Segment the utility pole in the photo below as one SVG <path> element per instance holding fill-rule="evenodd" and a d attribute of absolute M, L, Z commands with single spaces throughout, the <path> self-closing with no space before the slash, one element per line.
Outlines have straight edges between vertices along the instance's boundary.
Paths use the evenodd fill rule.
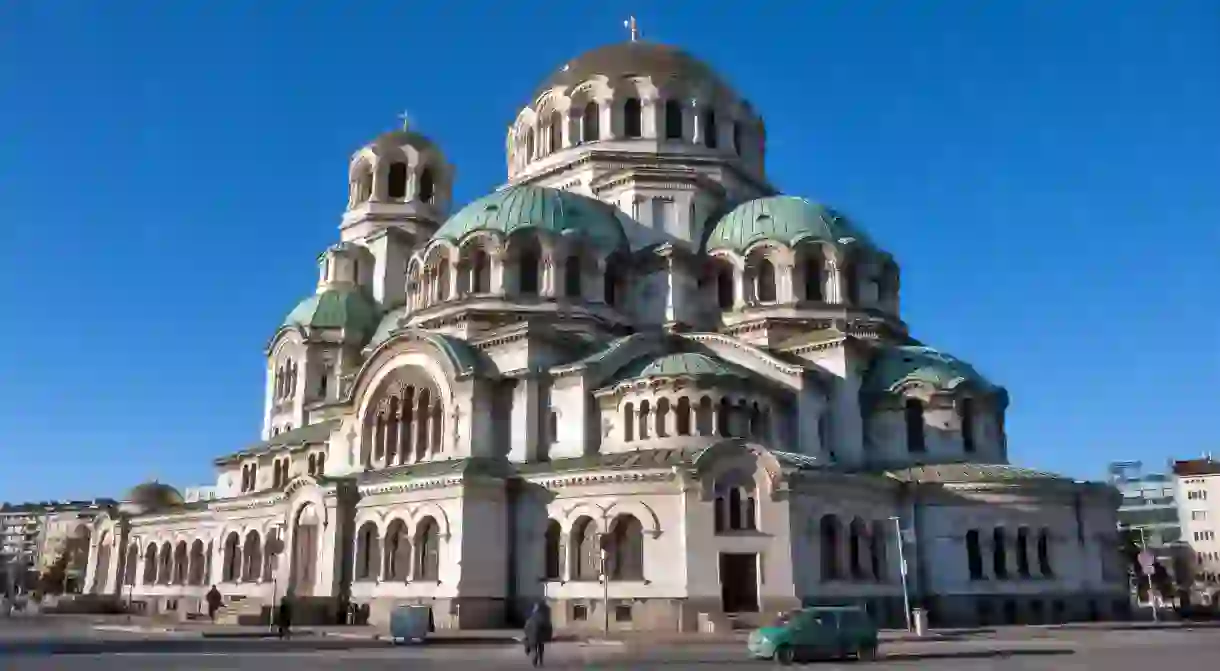
<path fill-rule="evenodd" d="M 1145 573 L 1147 578 L 1149 594 L 1149 599 L 1152 611 L 1154 622 L 1159 622 L 1159 615 L 1158 600 L 1153 594 L 1154 589 L 1153 578 L 1155 563 L 1155 559 L 1147 549 L 1145 529 L 1139 526 L 1141 548 L 1142 552 L 1148 553 L 1150 561 L 1145 569 Z"/>
<path fill-rule="evenodd" d="M 907 629 L 909 632 L 913 628 L 907 576 L 909 571 L 905 557 L 903 533 L 899 516 L 891 516 L 889 519 L 894 523 L 896 534 L 896 540 L 903 596 L 904 612 Z"/>

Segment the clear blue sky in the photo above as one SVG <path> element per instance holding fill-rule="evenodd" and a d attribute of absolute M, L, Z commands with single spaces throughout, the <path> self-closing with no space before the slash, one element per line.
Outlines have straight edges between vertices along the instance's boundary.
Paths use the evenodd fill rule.
<path fill-rule="evenodd" d="M 626 38 L 621 21 L 634 11 L 647 38 L 682 45 L 713 64 L 756 104 L 768 123 L 769 171 L 781 189 L 839 206 L 859 220 L 903 264 L 903 314 L 919 338 L 969 360 L 1011 390 L 1010 443 L 1015 461 L 1080 476 L 1100 476 L 1108 459 L 1188 457 L 1216 447 L 1218 345 L 1216 268 L 1220 250 L 1220 11 L 1216 2 L 864 2 L 747 3 L 253 2 L 43 0 L 0 3 L 0 304 L 6 317 L 0 332 L 0 500 L 115 495 L 151 476 L 182 486 L 214 481 L 210 459 L 256 441 L 262 412 L 263 347 L 290 307 L 313 290 L 316 254 L 337 238 L 349 154 L 408 111 L 458 166 L 457 202 L 488 192 L 504 178 L 504 129 L 542 78 L 585 49 Z"/>

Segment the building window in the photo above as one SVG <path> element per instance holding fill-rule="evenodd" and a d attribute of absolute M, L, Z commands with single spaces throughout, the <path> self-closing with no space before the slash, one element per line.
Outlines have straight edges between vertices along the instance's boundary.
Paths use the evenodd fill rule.
<path fill-rule="evenodd" d="M 767 259 L 761 259 L 757 267 L 756 286 L 756 295 L 759 302 L 772 302 L 776 301 L 776 274 L 774 265 Z"/>
<path fill-rule="evenodd" d="M 973 399 L 969 398 L 963 398 L 959 404 L 960 424 L 964 451 L 968 453 L 972 453 L 976 451 L 976 446 L 974 436 L 973 409 Z"/>
<path fill-rule="evenodd" d="M 683 138 L 683 113 L 681 103 L 676 100 L 668 100 L 665 104 L 665 138 L 671 140 L 679 140 Z"/>
<path fill-rule="evenodd" d="M 619 604 L 615 606 L 615 621 L 621 623 L 632 621 L 632 606 L 629 604 Z"/>
<path fill-rule="evenodd" d="M 1200 510 L 1196 511 L 1191 511 L 1191 521 L 1202 521 L 1206 520 L 1206 511 Z"/>
<path fill-rule="evenodd" d="M 582 269 L 580 257 L 576 255 L 571 255 L 566 258 L 564 266 L 564 272 L 565 296 L 569 298 L 581 298 L 582 294 Z"/>
<path fill-rule="evenodd" d="M 908 451 L 912 453 L 923 453 L 926 449 L 924 427 L 924 408 L 922 402 L 916 399 L 908 399 L 905 404 L 905 419 Z"/>
<path fill-rule="evenodd" d="M 387 194 L 388 198 L 397 200 L 404 198 L 406 194 L 407 174 L 407 164 L 400 162 L 395 162 L 389 166 L 387 178 Z"/>
<path fill-rule="evenodd" d="M 582 118 L 582 142 L 586 143 L 595 141 L 599 139 L 599 121 L 600 111 L 597 103 L 590 101 L 584 108 Z"/>
<path fill-rule="evenodd" d="M 640 100 L 637 98 L 628 98 L 624 105 L 624 133 L 627 138 L 638 138 L 642 136 L 642 112 Z"/>
<path fill-rule="evenodd" d="M 562 580 L 562 562 L 563 554 L 562 531 L 559 521 L 550 520 L 547 525 L 545 536 L 545 572 L 544 579 L 549 580 Z"/>
<path fill-rule="evenodd" d="M 979 580 L 983 579 L 983 564 L 982 551 L 979 532 L 976 530 L 969 530 L 966 535 L 966 545 L 968 557 L 968 564 L 969 576 L 971 580 Z"/>
<path fill-rule="evenodd" d="M 716 115 L 713 109 L 707 109 L 703 117 L 703 138 L 705 146 L 709 148 L 717 148 L 718 144 Z"/>
<path fill-rule="evenodd" d="M 423 202 L 428 203 L 432 203 L 435 193 L 435 187 L 433 175 L 430 169 L 425 168 L 420 174 L 419 178 L 418 193 L 418 199 Z"/>

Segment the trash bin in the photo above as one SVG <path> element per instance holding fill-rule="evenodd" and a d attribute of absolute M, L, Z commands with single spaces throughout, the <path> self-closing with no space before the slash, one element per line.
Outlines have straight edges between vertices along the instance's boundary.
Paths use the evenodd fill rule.
<path fill-rule="evenodd" d="M 926 610 L 922 608 L 914 608 L 912 611 L 912 620 L 916 636 L 922 636 L 926 635 L 928 628 L 928 615 Z"/>
<path fill-rule="evenodd" d="M 431 608 L 427 606 L 404 606 L 396 608 L 391 614 L 390 625 L 390 637 L 395 644 L 400 642 L 411 643 L 424 641 L 427 637 L 430 630 Z"/>

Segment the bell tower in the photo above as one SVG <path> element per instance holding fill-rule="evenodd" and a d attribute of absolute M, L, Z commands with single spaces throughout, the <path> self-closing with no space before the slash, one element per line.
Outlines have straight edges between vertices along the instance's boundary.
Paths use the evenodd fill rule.
<path fill-rule="evenodd" d="M 349 202 L 340 227 L 341 241 L 357 243 L 368 248 L 375 259 L 371 287 L 373 296 L 383 310 L 388 310 L 404 303 L 407 260 L 414 249 L 424 244 L 444 221 L 450 210 L 454 170 L 438 147 L 427 137 L 409 129 L 405 121 L 402 129 L 380 135 L 353 155 L 349 167 Z"/>

